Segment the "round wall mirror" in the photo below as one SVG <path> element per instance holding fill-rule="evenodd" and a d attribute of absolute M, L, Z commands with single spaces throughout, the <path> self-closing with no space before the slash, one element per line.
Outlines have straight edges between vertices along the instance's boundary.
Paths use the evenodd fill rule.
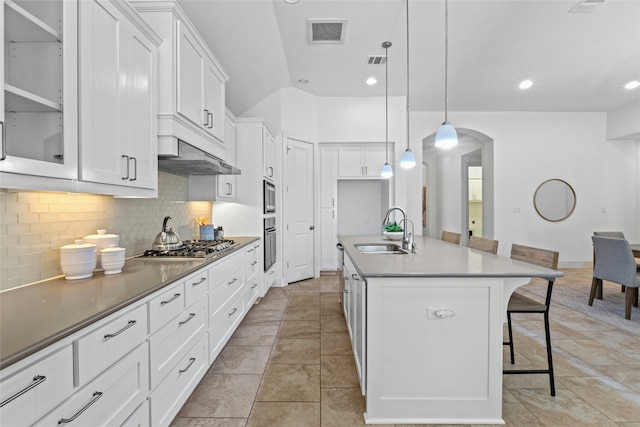
<path fill-rule="evenodd" d="M 539 185 L 534 194 L 534 206 L 538 214 L 543 218 L 548 221 L 556 222 L 561 221 L 569 217 L 575 209 L 576 201 L 576 197 L 574 189 L 566 181 L 559 179 L 550 179 Z"/>

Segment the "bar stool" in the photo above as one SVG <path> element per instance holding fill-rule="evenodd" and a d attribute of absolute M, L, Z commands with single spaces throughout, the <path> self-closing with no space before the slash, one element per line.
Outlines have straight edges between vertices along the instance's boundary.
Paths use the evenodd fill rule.
<path fill-rule="evenodd" d="M 441 238 L 441 240 L 452 243 L 456 244 L 460 244 L 461 238 L 461 234 L 447 231 L 442 231 Z"/>

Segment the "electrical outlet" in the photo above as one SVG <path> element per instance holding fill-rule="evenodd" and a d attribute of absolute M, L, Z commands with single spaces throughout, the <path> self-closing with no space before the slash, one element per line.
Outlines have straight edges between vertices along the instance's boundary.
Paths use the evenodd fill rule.
<path fill-rule="evenodd" d="M 440 310 L 445 310 L 445 308 L 443 307 L 427 307 L 427 319 L 438 319 L 442 318 L 438 316 L 437 317 L 436 312 Z"/>

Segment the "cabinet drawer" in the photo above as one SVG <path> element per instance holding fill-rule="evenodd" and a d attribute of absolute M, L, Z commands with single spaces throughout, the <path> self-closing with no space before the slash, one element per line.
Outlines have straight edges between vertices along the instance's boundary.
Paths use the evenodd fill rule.
<path fill-rule="evenodd" d="M 215 307 L 219 307 L 229 300 L 233 294 L 242 289 L 244 285 L 244 268 L 242 265 L 239 269 L 220 282 L 220 284 L 211 291 L 209 295 L 210 297 L 210 303 L 211 311 L 213 314 Z"/>
<path fill-rule="evenodd" d="M 76 359 L 76 385 L 82 386 L 127 354 L 145 340 L 147 335 L 147 309 L 145 305 L 141 305 L 136 308 L 120 316 L 101 327 L 80 338 L 74 342 Z"/>
<path fill-rule="evenodd" d="M 34 426 L 57 426 L 73 419 L 77 425 L 96 427 L 121 425 L 145 399 L 148 392 L 148 348 L 145 342 L 123 359 L 75 394 L 61 405 L 37 422 Z"/>
<path fill-rule="evenodd" d="M 208 269 L 204 268 L 189 276 L 184 280 L 185 294 L 185 306 L 190 306 L 209 291 L 208 278 Z"/>
<path fill-rule="evenodd" d="M 13 375 L 0 381 L 0 398 L 4 405 L 0 411 L 0 426 L 16 426 L 29 425 L 52 409 L 71 394 L 73 390 L 73 354 L 71 344 L 35 363 Z"/>
<path fill-rule="evenodd" d="M 275 285 L 276 274 L 275 276 L 276 268 L 277 263 L 269 270 L 264 274 L 265 286 L 265 292 L 267 292 L 271 286 Z"/>
<path fill-rule="evenodd" d="M 153 390 L 159 383 L 162 379 L 185 354 L 198 338 L 205 333 L 208 318 L 207 307 L 207 298 L 203 297 L 182 313 L 170 321 L 161 328 L 153 335 L 149 338 L 150 352 L 151 389 Z"/>
<path fill-rule="evenodd" d="M 155 427 L 158 426 L 168 426 L 173 419 L 205 373 L 208 368 L 207 351 L 207 339 L 205 334 L 187 353 L 169 373 L 156 389 L 152 393 L 150 397 L 151 417 L 151 425 Z"/>
<path fill-rule="evenodd" d="M 154 333 L 157 329 L 177 315 L 182 312 L 185 306 L 184 285 L 184 281 L 171 286 L 160 294 L 148 302 L 149 308 L 149 333 Z"/>
<path fill-rule="evenodd" d="M 244 252 L 241 251 L 226 257 L 220 262 L 215 264 L 209 268 L 209 275 L 210 291 L 224 284 L 226 279 L 235 272 L 244 267 Z"/>
<path fill-rule="evenodd" d="M 211 318 L 211 326 L 209 332 L 209 362 L 212 363 L 220 352 L 237 326 L 244 316 L 245 311 L 244 292 L 238 292 L 230 300 L 216 311 Z"/>
<path fill-rule="evenodd" d="M 245 277 L 250 277 L 254 274 L 258 272 L 259 266 L 259 246 L 253 246 L 245 251 Z"/>
<path fill-rule="evenodd" d="M 145 400 L 135 411 L 122 425 L 121 427 L 149 427 L 150 425 L 149 400 Z"/>
<path fill-rule="evenodd" d="M 258 282 L 259 278 L 259 274 L 253 274 L 255 275 L 246 281 L 244 294 L 245 304 L 246 311 L 249 311 L 251 307 L 259 296 L 259 284 Z"/>

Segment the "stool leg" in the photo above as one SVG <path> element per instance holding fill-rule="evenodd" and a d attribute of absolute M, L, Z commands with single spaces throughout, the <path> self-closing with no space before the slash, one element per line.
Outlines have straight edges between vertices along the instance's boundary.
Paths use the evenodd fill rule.
<path fill-rule="evenodd" d="M 555 396 L 555 386 L 553 366 L 552 353 L 550 331 L 549 318 L 548 311 L 544 313 L 545 333 L 547 350 L 547 354 L 549 374 L 550 386 L 551 396 Z"/>
<path fill-rule="evenodd" d="M 514 359 L 513 340 L 512 329 L 511 312 L 507 312 L 508 328 L 509 344 L 510 354 L 510 358 L 511 364 L 515 364 Z"/>

